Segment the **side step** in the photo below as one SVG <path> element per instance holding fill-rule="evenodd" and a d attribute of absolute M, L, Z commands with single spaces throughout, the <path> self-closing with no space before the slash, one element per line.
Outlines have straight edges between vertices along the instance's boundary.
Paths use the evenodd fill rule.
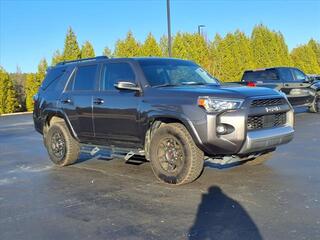
<path fill-rule="evenodd" d="M 140 150 L 124 148 L 118 148 L 111 146 L 111 147 L 96 145 L 86 144 L 82 144 L 81 147 L 81 152 L 89 154 L 93 157 L 98 157 L 110 159 L 117 158 L 122 158 L 126 160 L 127 162 L 133 155 L 143 156 L 145 155 L 144 150 Z"/>

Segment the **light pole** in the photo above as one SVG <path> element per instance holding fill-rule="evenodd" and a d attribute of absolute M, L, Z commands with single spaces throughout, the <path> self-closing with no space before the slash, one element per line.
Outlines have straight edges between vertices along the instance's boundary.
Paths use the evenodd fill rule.
<path fill-rule="evenodd" d="M 168 36 L 168 52 L 170 58 L 172 56 L 171 49 L 171 29 L 170 14 L 170 0 L 167 0 L 167 20 Z"/>
<path fill-rule="evenodd" d="M 207 27 L 204 25 L 198 25 L 198 34 L 201 35 L 201 28 Z"/>

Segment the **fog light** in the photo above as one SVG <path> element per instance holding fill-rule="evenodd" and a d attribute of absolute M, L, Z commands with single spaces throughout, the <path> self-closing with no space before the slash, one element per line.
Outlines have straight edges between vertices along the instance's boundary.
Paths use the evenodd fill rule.
<path fill-rule="evenodd" d="M 216 129 L 217 133 L 220 134 L 225 134 L 227 132 L 227 128 L 223 125 L 218 125 Z"/>

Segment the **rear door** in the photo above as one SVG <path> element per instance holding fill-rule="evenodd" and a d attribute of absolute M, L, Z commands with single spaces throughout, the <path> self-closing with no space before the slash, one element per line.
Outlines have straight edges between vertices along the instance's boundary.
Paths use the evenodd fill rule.
<path fill-rule="evenodd" d="M 140 136 L 139 121 L 139 115 L 138 110 L 141 99 L 140 92 L 129 90 L 119 90 L 113 85 L 120 81 L 138 83 L 137 75 L 133 67 L 130 62 L 115 60 L 103 64 L 100 76 L 101 76 L 100 87 L 100 93 L 96 95 L 93 100 L 93 110 L 95 134 L 96 139 L 98 139 L 101 144 L 113 145 L 117 147 L 131 147 L 135 148 L 141 146 L 142 140 Z"/>
<path fill-rule="evenodd" d="M 303 72 L 298 69 L 294 68 L 280 68 L 279 71 L 283 79 L 284 83 L 284 87 L 280 90 L 285 93 L 287 96 L 292 105 L 296 105 L 294 106 L 308 104 L 312 102 L 313 98 L 309 91 L 310 83 L 306 82 L 307 78 L 307 77 Z"/>
<path fill-rule="evenodd" d="M 61 96 L 60 101 L 61 107 L 67 115 L 68 118 L 73 128 L 81 142 L 87 142 L 93 139 L 94 135 L 93 129 L 92 110 L 92 102 L 93 96 L 97 89 L 97 82 L 98 64 L 85 64 L 87 65 L 82 65 L 75 68 L 70 78 L 66 89 Z"/>

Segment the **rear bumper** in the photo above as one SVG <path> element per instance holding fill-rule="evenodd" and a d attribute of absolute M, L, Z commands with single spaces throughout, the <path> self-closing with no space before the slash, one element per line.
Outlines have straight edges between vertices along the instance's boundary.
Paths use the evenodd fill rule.
<path fill-rule="evenodd" d="M 262 130 L 248 132 L 247 135 L 245 142 L 240 151 L 239 154 L 245 154 L 249 153 L 262 151 L 264 150 L 273 148 L 279 145 L 284 144 L 290 142 L 293 138 L 294 134 L 294 130 L 293 127 L 289 126 L 282 126 L 284 127 L 280 127 Z"/>

